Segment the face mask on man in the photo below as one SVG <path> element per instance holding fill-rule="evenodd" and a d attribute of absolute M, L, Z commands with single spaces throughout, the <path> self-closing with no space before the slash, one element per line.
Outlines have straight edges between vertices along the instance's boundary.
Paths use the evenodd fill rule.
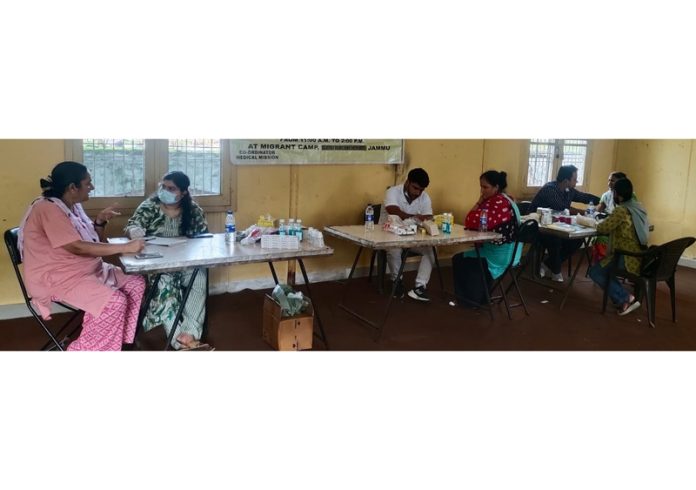
<path fill-rule="evenodd" d="M 158 197 L 162 203 L 170 205 L 175 204 L 178 200 L 175 193 L 163 188 L 159 188 L 158 193 Z"/>

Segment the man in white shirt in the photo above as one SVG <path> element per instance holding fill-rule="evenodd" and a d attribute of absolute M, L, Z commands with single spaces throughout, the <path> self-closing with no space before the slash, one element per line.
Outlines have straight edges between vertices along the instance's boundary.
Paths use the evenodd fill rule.
<path fill-rule="evenodd" d="M 429 185 L 429 178 L 427 172 L 421 168 L 417 168 L 410 171 L 404 184 L 391 187 L 386 191 L 385 199 L 382 207 L 385 211 L 381 213 L 379 224 L 386 222 L 388 215 L 397 215 L 403 220 L 411 218 L 417 221 L 422 221 L 432 219 L 433 215 L 431 199 L 424 189 Z M 415 287 L 408 292 L 408 296 L 418 301 L 429 301 L 426 290 L 434 263 L 433 251 L 431 247 L 413 248 L 411 251 L 422 255 L 415 282 Z M 386 254 L 392 280 L 397 281 L 396 275 L 401 265 L 401 257 L 402 249 L 389 249 Z M 403 287 L 400 277 L 396 295 L 399 297 L 403 296 Z"/>

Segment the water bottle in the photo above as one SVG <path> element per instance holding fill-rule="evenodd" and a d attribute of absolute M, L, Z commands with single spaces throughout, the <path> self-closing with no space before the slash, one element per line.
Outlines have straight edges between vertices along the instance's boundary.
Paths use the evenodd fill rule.
<path fill-rule="evenodd" d="M 295 225 L 296 226 L 295 235 L 296 236 L 297 236 L 300 243 L 303 239 L 302 220 L 298 218 Z"/>
<path fill-rule="evenodd" d="M 595 213 L 595 206 L 593 201 L 591 201 L 586 211 L 586 215 L 590 217 L 594 217 Z"/>
<path fill-rule="evenodd" d="M 295 219 L 289 219 L 288 222 L 287 228 L 287 232 L 286 234 L 290 236 L 294 236 L 296 231 L 295 223 Z"/>
<path fill-rule="evenodd" d="M 447 234 L 451 233 L 452 223 L 452 214 L 450 213 L 445 213 L 444 212 L 442 229 L 443 233 Z"/>
<path fill-rule="evenodd" d="M 282 235 L 286 235 L 286 229 L 285 220 L 283 219 L 279 219 L 279 235 L 284 236 Z"/>
<path fill-rule="evenodd" d="M 228 210 L 226 215 L 225 224 L 225 243 L 234 243 L 236 230 L 235 218 L 232 210 Z"/>
<path fill-rule="evenodd" d="M 368 204 L 365 211 L 365 231 L 373 231 L 374 229 L 374 210 L 371 204 Z"/>
<path fill-rule="evenodd" d="M 480 226 L 479 231 L 484 231 L 482 232 L 488 231 L 487 220 L 487 211 L 486 209 L 482 209 L 480 213 Z"/>

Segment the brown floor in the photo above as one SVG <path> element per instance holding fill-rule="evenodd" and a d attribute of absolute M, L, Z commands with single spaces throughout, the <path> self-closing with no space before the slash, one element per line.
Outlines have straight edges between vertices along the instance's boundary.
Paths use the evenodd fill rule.
<path fill-rule="evenodd" d="M 474 350 L 696 350 L 696 269 L 680 268 L 677 275 L 677 323 L 672 323 L 668 289 L 664 283 L 658 285 L 657 308 L 657 329 L 649 328 L 645 306 L 628 316 L 618 317 L 613 310 L 601 315 L 601 290 L 585 277 L 577 281 L 563 311 L 558 310 L 562 293 L 526 280 L 521 283 L 531 316 L 526 316 L 521 307 L 513 309 L 513 321 L 508 320 L 503 305 L 494 307 L 495 318 L 492 322 L 487 312 L 451 307 L 442 297 L 435 272 L 430 285 L 431 303 L 425 304 L 406 299 L 394 302 L 382 338 L 375 343 L 370 330 L 337 306 L 344 284 L 336 281 L 315 284 L 312 288 L 315 304 L 319 309 L 331 350 L 359 351 Z M 209 300 L 209 342 L 218 350 L 262 351 L 271 349 L 261 338 L 262 310 L 264 291 L 245 290 L 237 293 L 212 296 Z M 38 350 L 45 342 L 44 333 L 32 318 L 0 321 L 0 350 Z M 364 277 L 351 282 L 349 304 L 371 318 L 377 318 L 382 311 L 386 301 Z M 164 345 L 164 332 L 159 327 L 140 337 L 142 350 L 155 350 Z M 451 270 L 444 267 L 443 272 L 446 288 L 451 289 Z M 315 337 L 313 350 L 325 350 L 323 344 Z M 406 275 L 406 285 L 412 284 L 414 272 Z"/>

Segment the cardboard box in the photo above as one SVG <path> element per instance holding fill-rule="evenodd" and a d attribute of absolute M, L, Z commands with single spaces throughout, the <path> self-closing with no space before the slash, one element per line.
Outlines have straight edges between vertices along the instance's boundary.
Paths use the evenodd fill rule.
<path fill-rule="evenodd" d="M 281 317 L 281 307 L 271 296 L 266 295 L 264 300 L 262 334 L 262 338 L 276 350 L 308 350 L 312 348 L 313 334 L 313 307 L 310 299 L 310 305 L 305 312 L 291 317 Z"/>

